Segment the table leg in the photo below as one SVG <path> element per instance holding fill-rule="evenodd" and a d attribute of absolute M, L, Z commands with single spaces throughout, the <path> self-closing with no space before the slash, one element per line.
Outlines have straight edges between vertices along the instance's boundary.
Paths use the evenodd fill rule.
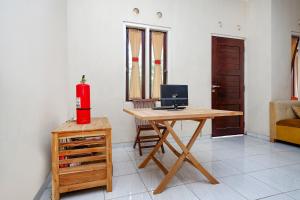
<path fill-rule="evenodd" d="M 164 142 L 173 153 L 178 157 L 181 155 L 166 139 Z M 155 131 L 159 134 L 160 137 L 162 137 L 162 136 L 164 133 L 165 132 L 161 133 L 160 133 L 159 129 L 157 127 L 154 122 L 150 122 L 150 123 Z M 173 127 L 176 121 L 172 121 L 171 125 L 169 126 Z M 166 130 L 167 132 L 167 129 Z"/>
<path fill-rule="evenodd" d="M 163 134 L 161 133 L 157 127 L 154 122 L 150 121 L 150 123 L 156 132 L 159 134 L 160 138 L 159 142 L 156 145 L 152 150 L 147 156 L 144 160 L 139 166 L 139 168 L 144 168 L 153 157 L 155 154 L 159 149 L 166 139 L 169 133 L 168 129 L 167 131 L 166 129 Z M 175 122 L 176 121 L 172 121 L 171 126 L 174 126 Z"/>
<path fill-rule="evenodd" d="M 192 154 L 188 154 L 188 157 L 194 167 L 200 171 L 209 181 L 212 184 L 217 184 L 219 183 L 216 178 L 213 177 L 200 163 L 196 160 Z"/>
<path fill-rule="evenodd" d="M 162 192 L 170 181 L 171 181 L 172 177 L 176 174 L 177 171 L 181 166 L 186 156 L 183 154 L 182 154 L 175 163 L 172 167 L 170 171 L 169 171 L 160 183 L 158 187 L 154 190 L 153 194 L 158 194 Z"/>
<path fill-rule="evenodd" d="M 193 145 L 195 141 L 199 135 L 204 125 L 206 120 L 204 119 L 199 121 L 199 124 L 192 137 L 186 146 L 182 143 L 180 139 L 177 135 L 176 133 L 167 121 L 163 122 L 166 127 L 168 131 L 173 137 L 176 143 L 179 145 L 183 152 L 182 153 L 178 158 L 178 159 L 172 167 L 170 171 L 168 172 L 159 185 L 154 191 L 154 195 L 162 192 L 181 166 L 184 160 L 188 159 L 191 164 L 196 168 L 206 177 L 207 177 L 210 182 L 214 184 L 218 183 L 218 181 L 210 174 L 204 169 L 202 165 L 198 162 L 197 161 L 189 151 Z"/>
<path fill-rule="evenodd" d="M 168 129 L 169 126 L 169 131 L 172 135 L 177 143 L 181 148 L 187 157 L 187 161 L 191 164 L 197 169 L 213 184 L 218 184 L 219 182 L 203 167 L 189 151 L 192 147 L 195 141 L 200 134 L 202 129 L 203 128 L 206 121 L 205 119 L 199 121 L 199 124 L 192 137 L 188 143 L 186 147 L 185 146 L 180 140 L 180 139 L 172 129 L 167 123 L 166 125 Z"/>
<path fill-rule="evenodd" d="M 162 171 L 165 175 L 166 174 L 168 173 L 168 169 L 154 156 L 153 155 L 152 159 L 156 164 Z"/>

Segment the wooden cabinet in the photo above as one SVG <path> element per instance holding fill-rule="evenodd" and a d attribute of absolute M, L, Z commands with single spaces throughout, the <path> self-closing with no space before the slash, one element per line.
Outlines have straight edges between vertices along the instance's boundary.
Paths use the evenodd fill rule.
<path fill-rule="evenodd" d="M 112 191 L 112 168 L 111 127 L 107 118 L 93 118 L 90 124 L 86 124 L 82 125 L 76 124 L 76 121 L 66 122 L 56 129 L 52 131 L 52 200 L 58 200 L 61 193 L 101 186 L 105 186 L 108 192 Z"/>

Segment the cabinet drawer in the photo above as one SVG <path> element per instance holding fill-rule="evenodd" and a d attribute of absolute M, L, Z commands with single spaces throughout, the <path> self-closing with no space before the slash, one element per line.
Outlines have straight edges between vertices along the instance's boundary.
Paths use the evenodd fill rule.
<path fill-rule="evenodd" d="M 88 137 L 101 136 L 105 136 L 111 132 L 105 131 L 90 131 L 88 132 L 63 132 L 59 133 L 59 139 L 67 139 L 77 137 Z"/>
<path fill-rule="evenodd" d="M 78 184 L 100 180 L 106 180 L 107 175 L 107 171 L 106 168 L 104 169 L 90 171 L 86 171 L 80 172 L 75 173 L 63 174 L 59 176 L 59 185 L 62 186 L 69 186 L 73 185 Z"/>

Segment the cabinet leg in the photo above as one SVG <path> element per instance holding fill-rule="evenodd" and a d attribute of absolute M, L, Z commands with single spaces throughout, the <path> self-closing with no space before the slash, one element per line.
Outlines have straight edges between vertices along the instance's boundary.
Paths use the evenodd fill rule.
<path fill-rule="evenodd" d="M 59 186 L 59 174 L 58 176 L 59 171 L 58 150 L 58 136 L 55 132 L 55 134 L 52 134 L 52 144 L 51 148 L 52 154 L 52 200 L 58 200 L 60 199 Z"/>
<path fill-rule="evenodd" d="M 52 181 L 52 198 L 50 199 L 55 200 L 59 200 L 60 198 L 59 187 L 55 184 L 53 180 Z"/>
<path fill-rule="evenodd" d="M 113 171 L 112 162 L 112 153 L 111 136 L 111 132 L 107 132 L 106 138 L 107 158 L 107 189 L 106 187 L 107 192 L 111 192 L 112 190 L 112 169 Z"/>

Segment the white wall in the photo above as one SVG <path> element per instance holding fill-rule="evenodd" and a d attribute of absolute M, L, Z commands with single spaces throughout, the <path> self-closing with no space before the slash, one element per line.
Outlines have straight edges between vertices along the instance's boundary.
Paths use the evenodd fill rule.
<path fill-rule="evenodd" d="M 271 99 L 271 0 L 252 0 L 248 1 L 247 16 L 247 32 L 246 55 L 247 65 L 245 74 L 246 78 L 246 100 L 247 104 L 246 109 L 246 128 L 249 133 L 262 134 L 262 136 L 268 136 L 269 118 L 269 103 Z"/>
<path fill-rule="evenodd" d="M 291 40 L 292 32 L 297 32 L 298 35 L 300 35 L 300 26 L 298 22 L 300 19 L 300 0 L 272 0 L 272 58 L 272 100 L 286 100 L 290 99 L 291 95 Z"/>
<path fill-rule="evenodd" d="M 265 137 L 269 137 L 269 102 L 272 100 L 288 100 L 291 96 L 291 38 L 292 32 L 296 32 L 300 33 L 300 27 L 298 23 L 300 19 L 300 0 L 252 0 L 248 2 L 247 27 L 247 42 L 246 53 L 247 59 L 246 80 L 247 96 L 246 125 L 248 132 L 255 133 Z"/>
<path fill-rule="evenodd" d="M 74 116 L 75 106 L 75 84 L 79 81 L 82 74 L 86 74 L 91 87 L 92 99 L 92 116 L 108 116 L 112 124 L 113 130 L 113 142 L 133 141 L 135 133 L 133 118 L 122 112 L 123 107 L 130 106 L 130 103 L 125 103 L 125 55 L 124 51 L 125 45 L 124 25 L 123 21 L 126 21 L 170 27 L 169 40 L 169 83 L 184 83 L 189 84 L 190 104 L 196 106 L 211 107 L 211 33 L 227 34 L 241 37 L 245 36 L 246 2 L 238 0 L 191 0 L 187 1 L 173 0 L 160 1 L 156 0 L 130 0 L 126 1 L 116 0 L 107 1 L 103 0 L 68 0 L 68 56 L 70 81 L 69 86 L 71 93 L 69 97 L 69 103 L 74 105 L 69 107 L 69 117 Z M 185 123 L 181 132 L 180 123 L 177 127 L 182 136 L 191 133 L 191 129 L 195 124 Z M 140 8 L 140 16 L 134 16 L 132 12 L 133 7 Z M 210 134 L 211 128 L 209 122 L 204 129 L 204 134 Z M 164 14 L 162 19 L 157 19 L 155 12 L 160 11 Z M 223 21 L 223 28 L 219 28 L 218 21 Z M 242 29 L 238 31 L 237 25 L 241 25 Z"/>
<path fill-rule="evenodd" d="M 67 114 L 66 97 L 67 86 L 66 55 L 66 2 L 61 0 L 9 0 L 0 2 L 0 88 L 1 96 L 0 101 L 1 105 L 0 118 L 0 199 L 6 200 L 17 199 L 32 199 L 40 188 L 50 170 L 50 131 L 66 119 Z"/>
<path fill-rule="evenodd" d="M 135 134 L 133 118 L 122 112 L 123 107 L 130 106 L 125 100 L 125 53 L 124 21 L 170 27 L 169 40 L 169 83 L 189 83 L 191 105 L 211 107 L 211 33 L 231 36 L 246 37 L 246 131 L 268 135 L 268 104 L 271 99 L 285 99 L 290 97 L 289 70 L 289 50 L 291 30 L 300 32 L 297 21 L 300 17 L 300 6 L 298 0 L 189 0 L 185 1 L 177 0 L 146 0 L 142 1 L 136 0 L 68 0 L 67 4 L 62 0 L 8 0 L 0 2 L 0 90 L 1 94 L 0 131 L 0 199 L 32 199 L 40 187 L 50 168 L 50 131 L 66 119 L 74 116 L 75 106 L 75 85 L 85 73 L 92 87 L 92 116 L 109 116 L 113 126 L 113 142 L 121 142 L 132 141 Z M 182 131 L 180 125 L 176 127 L 182 135 L 190 134 L 194 123 L 184 123 Z M 140 16 L 134 16 L 131 12 L 134 7 L 140 8 Z M 163 19 L 157 19 L 155 13 L 160 10 L 163 14 Z M 204 129 L 204 134 L 210 134 L 210 122 Z M 218 21 L 222 21 L 223 27 L 219 27 Z M 236 25 L 242 26 L 240 32 Z"/>

